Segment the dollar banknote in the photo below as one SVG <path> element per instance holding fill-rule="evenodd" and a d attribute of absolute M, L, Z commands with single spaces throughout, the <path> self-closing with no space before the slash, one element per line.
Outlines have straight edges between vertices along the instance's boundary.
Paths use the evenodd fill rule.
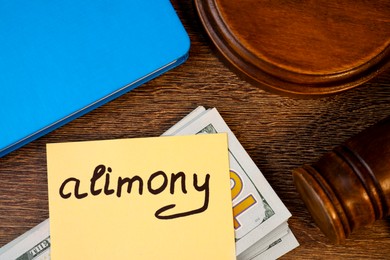
<path fill-rule="evenodd" d="M 218 133 L 228 133 L 228 138 L 232 200 L 236 245 L 237 260 L 264 259 L 275 259 L 300 245 L 288 226 L 287 221 L 291 214 L 281 201 L 258 168 L 215 108 L 209 109 L 199 106 L 176 124 L 166 131 L 163 135 L 209 134 Z M 41 223 L 6 245 L 0 248 L 0 260 L 31 260 L 50 260 L 50 237 L 49 218 Z"/>
<path fill-rule="evenodd" d="M 228 133 L 228 138 L 232 200 L 236 245 L 236 253 L 239 259 L 270 259 L 278 257 L 298 246 L 298 243 L 288 226 L 287 221 L 291 214 L 266 180 L 263 175 L 215 108 L 209 109 L 202 107 L 198 107 L 193 111 L 165 132 L 163 135 L 213 134 L 214 133 Z"/>
<path fill-rule="evenodd" d="M 20 236 L 9 243 L 0 249 L 0 260 L 50 260 L 50 236 L 49 219 L 46 220 L 39 224 Z"/>

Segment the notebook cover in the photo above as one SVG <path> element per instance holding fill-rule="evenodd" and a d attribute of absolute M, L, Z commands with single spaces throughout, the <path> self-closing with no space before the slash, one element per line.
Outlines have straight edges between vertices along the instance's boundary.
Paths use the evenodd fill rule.
<path fill-rule="evenodd" d="M 111 1 L 105 0 L 62 0 L 43 1 L 0 0 L 0 86 L 2 107 L 0 111 L 0 157 L 109 101 L 178 65 L 186 60 L 190 44 L 189 39 L 169 0 L 126 1 L 122 0 Z"/>

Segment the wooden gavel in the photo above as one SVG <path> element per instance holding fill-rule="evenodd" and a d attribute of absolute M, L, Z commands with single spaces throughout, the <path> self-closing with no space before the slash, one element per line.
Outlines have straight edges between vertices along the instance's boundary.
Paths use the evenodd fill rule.
<path fill-rule="evenodd" d="M 295 186 L 317 225 L 326 236 L 334 243 L 339 244 L 343 243 L 353 230 L 371 224 L 376 220 L 385 218 L 390 215 L 390 116 L 382 121 L 358 134 L 322 157 L 312 165 L 305 165 L 293 171 L 293 175 Z"/>

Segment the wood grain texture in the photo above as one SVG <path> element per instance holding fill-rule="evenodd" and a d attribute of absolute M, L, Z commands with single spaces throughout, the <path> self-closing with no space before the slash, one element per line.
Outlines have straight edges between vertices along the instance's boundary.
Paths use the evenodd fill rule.
<path fill-rule="evenodd" d="M 230 66 L 249 81 L 263 88 L 276 92 L 291 95 L 315 96 L 341 92 L 361 84 L 374 77 L 389 66 L 390 52 L 390 4 L 387 0 L 364 1 L 330 1 L 316 0 L 306 1 L 212 0 L 195 0 L 198 13 L 208 35 L 226 62 Z"/>
<path fill-rule="evenodd" d="M 314 165 L 305 165 L 293 171 L 293 178 L 296 187 L 317 225 L 326 236 L 336 244 L 342 244 L 350 233 L 372 223 L 379 219 L 383 219 L 390 216 L 390 116 L 384 120 L 366 129 L 335 148 L 331 152 L 324 154 Z"/>
<path fill-rule="evenodd" d="M 138 88 L 0 159 L 0 247 L 48 217 L 48 207 L 45 144 L 55 142 L 96 140 L 139 137 L 158 136 L 199 105 L 217 108 L 229 126 L 277 193 L 293 215 L 289 223 L 301 246 L 283 257 L 285 259 L 354 259 L 358 258 L 373 259 L 387 259 L 390 253 L 390 219 L 381 220 L 351 235 L 346 244 L 337 246 L 331 244 L 314 223 L 294 186 L 291 171 L 305 163 L 313 163 L 323 154 L 373 124 L 390 115 L 390 72 L 388 71 L 360 87 L 335 96 L 313 99 L 299 99 L 280 96 L 266 92 L 248 83 L 229 70 L 217 57 L 197 17 L 193 4 L 189 1 L 174 0 L 173 3 L 192 41 L 189 60 L 181 66 Z"/>

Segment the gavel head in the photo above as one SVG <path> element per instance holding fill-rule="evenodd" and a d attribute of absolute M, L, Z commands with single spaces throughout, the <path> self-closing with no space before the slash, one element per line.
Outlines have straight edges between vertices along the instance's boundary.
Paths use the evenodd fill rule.
<path fill-rule="evenodd" d="M 334 243 L 338 244 L 343 243 L 352 231 L 372 223 L 376 220 L 381 219 L 390 215 L 390 116 L 387 119 L 355 136 L 342 145 L 338 146 L 331 152 L 323 156 L 314 165 L 305 165 L 293 171 L 294 184 L 317 225 L 326 236 Z"/>

